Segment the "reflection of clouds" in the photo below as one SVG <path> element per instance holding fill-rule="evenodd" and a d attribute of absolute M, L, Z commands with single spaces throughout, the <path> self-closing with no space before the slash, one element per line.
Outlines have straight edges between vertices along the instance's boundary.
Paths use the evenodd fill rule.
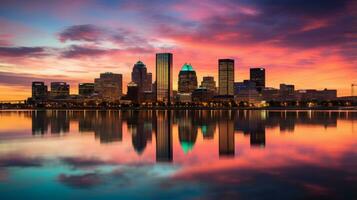
<path fill-rule="evenodd" d="M 43 164 L 44 160 L 40 158 L 35 158 L 27 157 L 20 155 L 7 155 L 0 158 L 0 167 L 41 167 Z"/>
<path fill-rule="evenodd" d="M 0 182 L 3 182 L 7 180 L 8 179 L 8 175 L 6 171 L 1 169 L 0 170 Z"/>
<path fill-rule="evenodd" d="M 90 168 L 105 165 L 113 165 L 114 163 L 115 162 L 102 160 L 100 158 L 92 157 L 62 157 L 64 158 L 60 158 L 61 162 L 62 162 L 74 168 L 74 169 L 81 168 Z"/>
<path fill-rule="evenodd" d="M 345 199 L 352 199 L 357 193 L 355 181 L 346 179 L 357 172 L 348 172 L 343 168 L 332 168 L 323 166 L 322 167 L 304 164 L 298 164 L 295 166 L 258 169 L 252 169 L 239 167 L 235 166 L 228 169 L 218 169 L 209 171 L 190 173 L 182 173 L 175 176 L 171 182 L 187 181 L 204 185 L 208 185 L 208 189 L 203 199 L 223 199 L 237 197 L 244 199 L 253 199 L 264 196 L 264 199 L 297 199 L 329 198 L 334 199 L 338 198 L 337 194 L 344 194 Z"/>
<path fill-rule="evenodd" d="M 72 175 L 60 174 L 58 177 L 58 181 L 68 186 L 75 188 L 91 188 L 101 184 L 101 178 L 98 174 L 94 173 L 85 173 L 87 174 L 77 175 Z"/>
<path fill-rule="evenodd" d="M 171 165 L 166 165 L 146 164 L 140 163 L 142 164 L 122 165 L 118 165 L 114 168 L 108 168 L 104 165 L 99 165 L 96 169 L 91 171 L 85 170 L 75 174 L 67 174 L 63 173 L 57 176 L 57 180 L 61 183 L 70 187 L 74 188 L 78 188 L 85 189 L 97 187 L 105 187 L 109 185 L 113 185 L 119 189 L 120 188 L 122 190 L 133 189 L 137 187 L 148 185 L 153 185 L 157 184 L 160 185 L 169 177 L 176 172 L 178 168 Z"/>

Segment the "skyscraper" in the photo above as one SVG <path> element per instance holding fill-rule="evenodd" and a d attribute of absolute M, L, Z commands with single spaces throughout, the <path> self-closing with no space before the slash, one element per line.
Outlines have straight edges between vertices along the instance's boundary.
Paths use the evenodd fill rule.
<path fill-rule="evenodd" d="M 219 65 L 219 95 L 234 95 L 234 60 L 232 59 L 219 59 L 218 63 Z"/>
<path fill-rule="evenodd" d="M 65 82 L 51 82 L 51 90 L 50 95 L 51 93 L 51 97 L 56 98 L 65 98 L 69 96 L 70 90 L 70 85 Z"/>
<path fill-rule="evenodd" d="M 35 100 L 41 100 L 46 98 L 47 96 L 48 91 L 47 86 L 43 83 L 45 82 L 32 82 L 32 98 Z"/>
<path fill-rule="evenodd" d="M 192 93 L 197 87 L 197 78 L 196 73 L 193 68 L 192 65 L 185 63 L 182 67 L 179 73 L 178 80 L 178 92 L 181 93 Z"/>
<path fill-rule="evenodd" d="M 103 99 L 110 100 L 119 100 L 122 95 L 122 74 L 116 74 L 109 72 L 105 72 L 107 73 L 102 73 L 100 74 L 100 78 L 96 78 L 95 81 L 95 92 L 97 92 Z"/>
<path fill-rule="evenodd" d="M 251 68 L 250 71 L 250 80 L 255 82 L 256 84 L 256 88 L 260 93 L 264 87 L 265 89 L 265 69 L 263 68 Z"/>
<path fill-rule="evenodd" d="M 173 60 L 173 55 L 170 53 L 160 53 L 156 54 L 156 100 L 160 102 L 169 103 L 171 103 L 173 93 L 172 90 L 172 80 Z"/>
<path fill-rule="evenodd" d="M 134 65 L 133 70 L 131 74 L 132 80 L 132 82 L 136 83 L 138 86 L 140 92 L 151 91 L 152 78 L 152 74 L 151 73 L 147 73 L 147 69 L 145 64 L 141 61 L 139 61 L 135 64 Z"/>
<path fill-rule="evenodd" d="M 201 83 L 201 87 L 205 88 L 210 91 L 215 93 L 217 92 L 216 83 L 213 76 L 206 76 L 204 77 L 203 78 L 203 79 Z"/>

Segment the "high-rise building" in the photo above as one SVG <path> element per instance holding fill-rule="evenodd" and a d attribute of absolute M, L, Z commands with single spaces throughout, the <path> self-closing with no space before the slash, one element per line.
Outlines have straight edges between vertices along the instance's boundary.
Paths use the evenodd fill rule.
<path fill-rule="evenodd" d="M 173 55 L 170 53 L 160 53 L 156 54 L 156 100 L 160 102 L 169 103 L 171 103 L 173 94 L 172 87 L 172 81 L 173 61 Z"/>
<path fill-rule="evenodd" d="M 132 80 L 132 82 L 136 83 L 138 86 L 140 92 L 151 91 L 152 78 L 152 74 L 151 73 L 147 73 L 147 69 L 145 64 L 141 61 L 139 61 L 135 64 L 134 65 L 133 70 L 131 74 Z"/>
<path fill-rule="evenodd" d="M 94 94 L 94 83 L 79 83 L 79 95 L 84 96 L 90 96 Z"/>
<path fill-rule="evenodd" d="M 251 68 L 250 71 L 250 80 L 255 82 L 256 83 L 256 87 L 259 92 L 263 91 L 262 90 L 265 86 L 265 69 L 263 68 Z"/>
<path fill-rule="evenodd" d="M 35 100 L 41 100 L 47 98 L 47 95 L 48 91 L 47 87 L 44 82 L 32 82 L 32 98 Z"/>
<path fill-rule="evenodd" d="M 217 92 L 216 83 L 213 76 L 206 76 L 204 77 L 203 78 L 203 79 L 201 83 L 201 87 L 205 88 L 210 91 L 215 93 Z"/>
<path fill-rule="evenodd" d="M 65 98 L 69 96 L 70 92 L 70 85 L 65 82 L 51 82 L 51 92 L 50 90 L 51 97 L 56 98 Z"/>
<path fill-rule="evenodd" d="M 106 100 L 110 100 L 111 101 L 120 99 L 122 95 L 122 74 L 117 74 L 109 72 L 105 72 L 107 73 L 102 73 L 100 74 L 100 78 L 96 78 L 95 81 L 95 92 L 102 98 Z"/>
<path fill-rule="evenodd" d="M 218 63 L 219 65 L 219 95 L 234 95 L 234 60 L 232 59 L 219 59 Z"/>
<path fill-rule="evenodd" d="M 192 65 L 185 63 L 182 67 L 179 73 L 178 80 L 178 92 L 181 93 L 192 93 L 196 88 L 197 90 L 197 78 L 196 73 L 193 68 Z"/>

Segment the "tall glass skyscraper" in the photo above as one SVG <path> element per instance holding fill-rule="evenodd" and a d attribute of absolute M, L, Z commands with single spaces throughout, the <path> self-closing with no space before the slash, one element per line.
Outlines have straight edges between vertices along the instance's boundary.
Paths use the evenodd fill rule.
<path fill-rule="evenodd" d="M 173 79 L 172 81 L 173 61 L 173 54 L 169 53 L 160 53 L 156 54 L 156 100 L 160 102 L 169 103 L 171 102 L 173 93 L 172 92 L 172 87 Z"/>
<path fill-rule="evenodd" d="M 219 95 L 234 95 L 234 60 L 232 59 L 219 59 L 218 63 L 219 65 Z"/>

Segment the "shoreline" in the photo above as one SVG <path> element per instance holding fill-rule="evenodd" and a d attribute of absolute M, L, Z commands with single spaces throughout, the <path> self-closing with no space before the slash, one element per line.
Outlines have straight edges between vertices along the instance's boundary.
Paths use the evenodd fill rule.
<path fill-rule="evenodd" d="M 245 107 L 233 107 L 229 108 L 223 107 L 216 108 L 204 107 L 148 107 L 150 108 L 142 107 L 134 107 L 126 108 L 128 107 L 114 108 L 87 108 L 83 107 L 82 109 L 81 107 L 75 108 L 0 108 L 0 111 L 23 110 L 39 111 L 44 110 L 89 110 L 112 111 L 118 111 L 135 110 L 139 111 L 162 110 L 258 110 L 281 111 L 335 111 L 357 111 L 357 106 L 351 106 L 349 107 L 269 107 L 257 108 L 251 107 L 253 108 Z"/>

